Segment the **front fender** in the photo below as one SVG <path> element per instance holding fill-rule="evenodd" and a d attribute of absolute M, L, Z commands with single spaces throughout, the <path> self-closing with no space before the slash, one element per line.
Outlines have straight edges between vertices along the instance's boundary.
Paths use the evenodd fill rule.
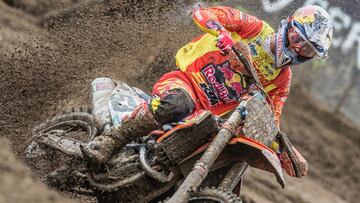
<path fill-rule="evenodd" d="M 275 152 L 269 148 L 262 144 L 250 138 L 242 136 L 235 138 L 231 139 L 227 150 L 228 150 L 234 155 L 235 153 L 239 160 L 240 161 L 244 161 L 248 163 L 252 167 L 267 171 L 272 173 L 275 175 L 278 182 L 283 189 L 285 186 L 285 182 L 283 173 L 280 161 Z"/>

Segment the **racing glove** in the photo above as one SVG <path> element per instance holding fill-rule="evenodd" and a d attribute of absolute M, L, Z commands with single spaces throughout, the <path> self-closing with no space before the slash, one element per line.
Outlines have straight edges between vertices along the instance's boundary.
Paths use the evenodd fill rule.
<path fill-rule="evenodd" d="M 216 46 L 219 48 L 222 55 L 227 55 L 230 49 L 234 43 L 234 42 L 231 37 L 231 33 L 227 31 L 221 31 L 219 35 L 218 34 L 217 42 Z"/>

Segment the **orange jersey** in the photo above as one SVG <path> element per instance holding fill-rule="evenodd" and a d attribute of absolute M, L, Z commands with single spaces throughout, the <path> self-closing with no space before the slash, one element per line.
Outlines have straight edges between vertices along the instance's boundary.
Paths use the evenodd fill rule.
<path fill-rule="evenodd" d="M 180 70 L 183 71 L 191 83 L 195 92 L 202 107 L 211 111 L 216 115 L 223 115 L 237 106 L 239 97 L 246 91 L 247 84 L 241 71 L 235 68 L 236 65 L 231 62 L 228 55 L 226 56 L 221 55 L 219 50 L 216 46 L 218 33 L 225 30 L 230 31 L 233 40 L 242 42 L 248 44 L 254 66 L 263 85 L 270 97 L 274 112 L 278 123 L 280 118 L 281 111 L 289 92 L 291 77 L 291 71 L 289 67 L 285 67 L 278 69 L 275 66 L 274 58 L 266 42 L 274 31 L 267 23 L 235 9 L 227 7 L 214 7 L 210 8 L 197 10 L 193 15 L 193 19 L 198 26 L 207 33 L 195 39 L 180 49 L 176 56 L 176 63 Z"/>

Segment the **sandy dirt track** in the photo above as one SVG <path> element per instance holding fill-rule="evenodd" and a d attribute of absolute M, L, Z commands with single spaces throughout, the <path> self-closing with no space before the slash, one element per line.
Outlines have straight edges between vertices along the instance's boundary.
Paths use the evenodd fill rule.
<path fill-rule="evenodd" d="M 7 140 L 0 138 L 0 180 L 1 184 L 0 191 L 0 203 L 22 202 L 33 203 L 70 203 L 75 202 L 69 198 L 66 198 L 59 194 L 55 191 L 51 191 L 41 182 L 31 175 L 31 171 L 28 170 L 28 168 L 18 161 L 14 154 L 10 152 L 10 146 Z"/>
<path fill-rule="evenodd" d="M 151 2 L 145 1 L 136 2 L 123 0 L 113 1 L 92 5 L 88 8 L 84 6 L 76 12 L 62 12 L 55 11 L 32 14 L 30 8 L 23 13 L 23 9 L 11 7 L 0 1 L 0 70 L 2 77 L 0 84 L 1 99 L 0 104 L 0 180 L 0 202 L 72 202 L 69 199 L 49 190 L 31 175 L 24 165 L 18 161 L 9 149 L 9 139 L 16 156 L 22 160 L 30 130 L 36 123 L 73 106 L 86 105 L 88 98 L 90 80 L 100 76 L 107 76 L 122 80 L 149 92 L 152 85 L 161 74 L 174 69 L 174 56 L 178 48 L 201 33 L 184 13 L 186 4 L 156 0 Z M 310 174 L 305 178 L 300 180 L 288 177 L 287 189 L 281 190 L 272 176 L 252 169 L 245 181 L 245 190 L 246 202 L 269 203 L 281 202 L 308 203 L 346 202 L 353 203 L 359 199 L 360 183 L 360 163 L 357 159 L 360 155 L 360 131 L 348 122 L 329 113 L 321 106 L 305 95 L 300 87 L 294 87 L 282 119 L 282 128 L 290 137 L 308 160 L 310 165 Z M 169 16 L 177 16 L 170 19 Z"/>

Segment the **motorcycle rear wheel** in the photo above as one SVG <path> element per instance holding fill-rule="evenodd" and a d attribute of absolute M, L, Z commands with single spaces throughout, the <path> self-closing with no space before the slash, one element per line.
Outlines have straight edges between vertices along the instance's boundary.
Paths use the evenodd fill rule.
<path fill-rule="evenodd" d="M 191 196 L 189 203 L 242 203 L 240 197 L 235 194 L 234 193 L 225 191 L 221 189 L 214 188 L 210 188 L 206 187 L 207 188 L 200 189 L 198 192 Z"/>
<path fill-rule="evenodd" d="M 81 171 L 85 169 L 83 161 L 71 156 L 65 154 L 60 151 L 38 143 L 39 148 L 44 152 L 41 156 L 28 160 L 30 166 L 34 173 L 40 177 L 47 184 L 58 189 L 68 191 L 74 191 L 73 187 L 81 186 L 84 182 L 81 179 Z M 59 131 L 63 132 L 62 136 L 68 137 L 83 142 L 89 142 L 97 134 L 97 130 L 94 124 L 94 120 L 93 115 L 87 112 L 81 107 L 79 111 L 68 112 L 54 117 L 40 124 L 33 128 L 32 132 L 34 136 L 38 135 L 41 133 L 45 134 Z M 80 174 L 78 178 L 73 176 L 75 173 Z M 88 192 L 88 191 L 81 189 L 83 191 Z"/>
<path fill-rule="evenodd" d="M 97 133 L 97 128 L 95 127 L 93 115 L 87 112 L 87 108 L 82 108 L 82 107 L 77 110 L 76 111 L 74 107 L 71 112 L 66 112 L 60 115 L 58 115 L 41 123 L 33 128 L 32 133 L 33 135 L 39 133 L 46 133 L 52 130 L 56 130 L 62 127 L 66 127 L 67 126 L 72 125 L 80 127 L 78 123 L 75 122 L 78 121 L 83 121 L 84 123 L 85 124 L 81 126 L 87 131 L 87 135 L 83 136 L 74 137 L 74 138 L 84 142 L 87 142 L 91 140 Z"/>

